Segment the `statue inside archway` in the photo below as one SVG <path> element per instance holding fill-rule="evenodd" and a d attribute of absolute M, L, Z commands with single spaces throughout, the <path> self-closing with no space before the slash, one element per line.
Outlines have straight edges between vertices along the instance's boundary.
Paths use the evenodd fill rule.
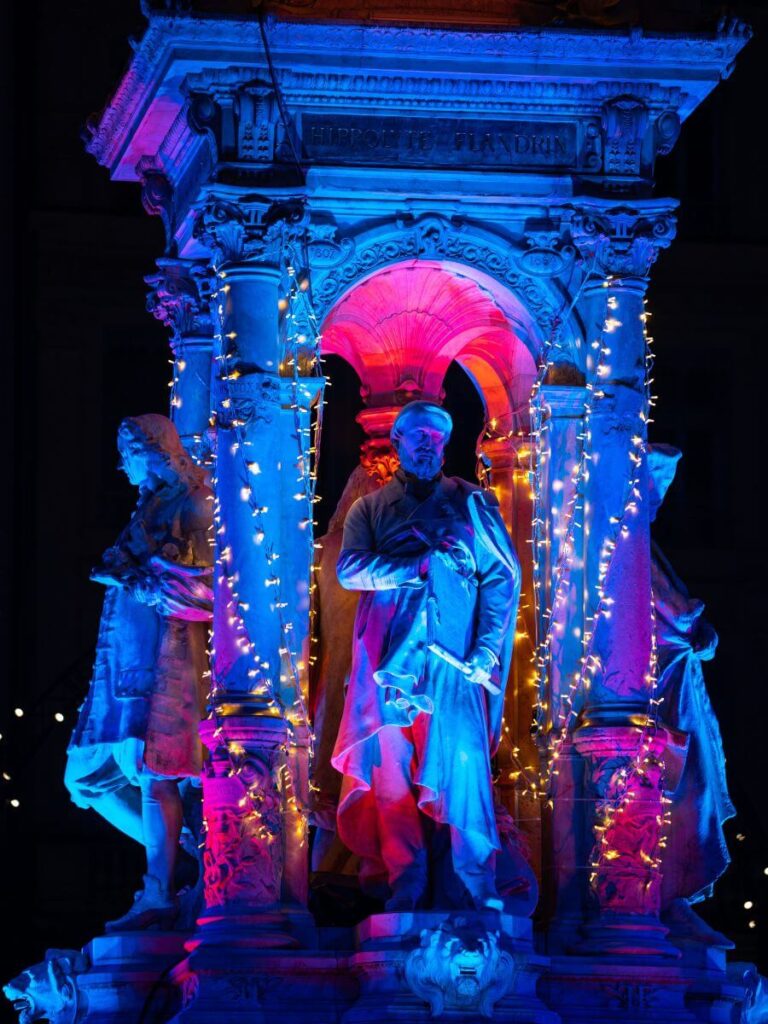
<path fill-rule="evenodd" d="M 458 478 L 445 478 L 441 471 L 444 449 L 453 424 L 448 413 L 433 403 L 411 402 L 397 417 L 391 435 L 402 465 L 388 485 L 356 501 L 346 519 L 337 572 L 342 587 L 362 592 L 355 620 L 351 675 L 332 762 L 343 778 L 337 821 L 340 839 L 361 858 L 361 884 L 372 891 L 384 883 L 388 889 L 387 911 L 406 911 L 425 905 L 429 899 L 429 862 L 441 845 L 449 845 L 451 866 L 467 901 L 480 909 L 503 909 L 496 885 L 496 852 L 501 848 L 495 819 L 490 760 L 498 740 L 520 581 L 519 565 L 493 496 Z"/>

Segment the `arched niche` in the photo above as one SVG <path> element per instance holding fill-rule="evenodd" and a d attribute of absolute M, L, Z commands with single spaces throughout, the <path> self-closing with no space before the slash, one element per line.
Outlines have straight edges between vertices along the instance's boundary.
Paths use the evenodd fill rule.
<path fill-rule="evenodd" d="M 532 515 L 528 477 L 529 421 L 528 404 L 540 354 L 546 342 L 540 325 L 518 296 L 489 275 L 463 263 L 430 259 L 408 259 L 387 265 L 364 276 L 344 292 L 328 310 L 321 328 L 322 353 L 343 358 L 359 378 L 364 407 L 356 418 L 366 433 L 361 460 L 368 471 L 380 470 L 389 452 L 389 429 L 402 404 L 414 398 L 443 402 L 445 377 L 451 364 L 456 362 L 473 382 L 484 409 L 485 427 L 471 442 L 491 467 L 491 479 L 523 567 L 522 619 L 518 621 L 518 632 L 529 639 L 518 643 L 507 692 L 507 742 L 500 752 L 501 776 L 510 780 L 517 760 L 537 757 L 528 733 L 532 716 L 531 689 L 526 687 L 533 639 L 530 532 Z M 538 833 L 529 808 L 520 808 L 514 787 L 508 786 L 502 797 L 509 810 L 526 818 L 534 849 L 538 846 Z"/>

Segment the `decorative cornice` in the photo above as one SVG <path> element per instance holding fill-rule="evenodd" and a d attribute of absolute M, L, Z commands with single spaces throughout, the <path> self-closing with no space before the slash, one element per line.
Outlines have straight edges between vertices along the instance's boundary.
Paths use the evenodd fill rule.
<path fill-rule="evenodd" d="M 286 69 L 278 73 L 280 85 L 287 100 L 296 105 L 310 107 L 315 104 L 331 107 L 349 103 L 352 98 L 356 106 L 369 106 L 398 108 L 404 105 L 440 110 L 494 111 L 507 114 L 531 112 L 571 115 L 599 114 L 605 102 L 621 94 L 631 94 L 646 103 L 651 110 L 676 109 L 683 103 L 684 91 L 678 86 L 665 87 L 653 82 L 629 82 L 600 79 L 592 81 L 550 81 L 489 77 L 457 78 L 449 76 L 402 74 L 396 70 L 358 74 L 348 71 L 310 71 Z"/>
<path fill-rule="evenodd" d="M 509 82 L 511 68 L 521 80 L 554 75 L 587 88 L 584 80 L 609 80 L 612 72 L 625 86 L 628 73 L 633 93 L 646 92 L 656 82 L 666 91 L 682 84 L 688 92 L 679 115 L 684 118 L 720 78 L 728 74 L 736 56 L 749 37 L 749 30 L 739 22 L 730 24 L 714 35 L 686 36 L 608 30 L 518 29 L 487 32 L 435 28 L 286 21 L 268 18 L 266 30 L 275 65 L 285 79 L 285 89 L 291 90 L 290 76 L 279 69 L 290 67 L 294 76 L 342 72 L 338 65 L 341 54 L 364 54 L 366 68 L 381 57 L 406 57 L 407 66 L 384 77 L 416 79 L 419 66 L 425 68 L 427 89 L 432 91 L 430 65 L 439 60 L 445 78 L 457 81 L 474 103 L 492 102 L 491 92 L 501 80 L 513 93 L 516 85 Z M 132 177 L 133 169 L 124 162 L 142 120 L 162 90 L 166 107 L 175 94 L 166 87 L 177 55 L 200 65 L 229 63 L 252 68 L 255 76 L 266 77 L 267 71 L 258 21 L 152 14 L 148 30 L 138 45 L 130 66 L 87 144 L 88 151 L 121 178 Z M 348 70 L 353 82 L 370 82 L 369 72 Z M 532 82 L 520 86 L 534 95 L 536 86 L 546 87 L 546 83 Z M 184 102 L 176 85 L 178 107 Z M 472 78 L 465 77 L 465 68 L 472 67 Z"/>

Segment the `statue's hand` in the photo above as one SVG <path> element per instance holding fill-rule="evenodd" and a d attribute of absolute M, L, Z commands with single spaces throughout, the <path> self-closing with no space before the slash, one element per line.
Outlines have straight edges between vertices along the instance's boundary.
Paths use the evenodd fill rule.
<path fill-rule="evenodd" d="M 470 671 L 467 677 L 470 682 L 476 683 L 484 686 L 490 679 L 497 660 L 495 656 L 488 649 L 483 647 L 478 647 L 470 656 L 467 663 L 469 667 Z"/>
<path fill-rule="evenodd" d="M 449 538 L 442 538 L 432 551 L 432 557 L 437 558 L 453 571 L 464 577 L 468 577 L 474 574 L 476 566 L 472 553 L 464 544 Z"/>
<path fill-rule="evenodd" d="M 179 575 L 175 573 L 163 573 L 157 579 L 158 594 L 157 599 L 158 610 L 164 615 L 189 621 L 208 621 L 212 620 L 213 601 L 212 576 L 209 569 L 196 576 Z"/>

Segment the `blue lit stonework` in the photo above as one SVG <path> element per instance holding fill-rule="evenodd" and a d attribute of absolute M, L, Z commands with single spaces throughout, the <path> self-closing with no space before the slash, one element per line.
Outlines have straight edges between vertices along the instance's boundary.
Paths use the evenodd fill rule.
<path fill-rule="evenodd" d="M 200 734 L 209 755 L 202 773 L 201 890 L 196 917 L 168 930 L 115 930 L 78 952 L 59 951 L 8 987 L 20 1006 L 49 1003 L 48 1019 L 67 1024 L 129 1021 L 316 1020 L 329 1024 L 491 1019 L 526 1024 L 759 1020 L 760 979 L 745 965 L 726 966 L 727 941 L 692 910 L 728 865 L 721 824 L 731 814 L 721 741 L 700 666 L 714 652 L 714 632 L 651 540 L 650 524 L 674 473 L 675 451 L 647 443 L 652 359 L 644 297 L 654 261 L 674 241 L 676 201 L 652 196 L 655 159 L 673 149 L 684 121 L 731 70 L 749 31 L 736 22 L 699 35 L 600 29 L 434 27 L 148 11 L 148 28 L 86 147 L 115 180 L 140 183 L 146 211 L 162 218 L 167 246 L 148 282 L 150 310 L 170 328 L 174 364 L 170 417 L 211 490 L 214 552 L 210 688 Z M 412 908 L 365 915 L 356 928 L 325 928 L 308 909 L 309 878 L 358 871 L 348 852 L 340 869 L 335 815 L 343 783 L 330 764 L 350 670 L 356 603 L 334 583 L 343 521 L 352 501 L 391 481 L 399 460 L 390 435 L 397 415 L 413 399 L 440 405 L 453 361 L 469 375 L 483 404 L 486 426 L 477 443 L 480 486 L 491 488 L 520 563 L 522 601 L 506 638 L 514 643 L 494 754 L 497 905 L 476 910 L 433 889 Z M 345 358 L 361 380 L 362 457 L 323 539 L 313 529 L 317 461 L 334 455 L 322 448 L 323 356 Z"/>

